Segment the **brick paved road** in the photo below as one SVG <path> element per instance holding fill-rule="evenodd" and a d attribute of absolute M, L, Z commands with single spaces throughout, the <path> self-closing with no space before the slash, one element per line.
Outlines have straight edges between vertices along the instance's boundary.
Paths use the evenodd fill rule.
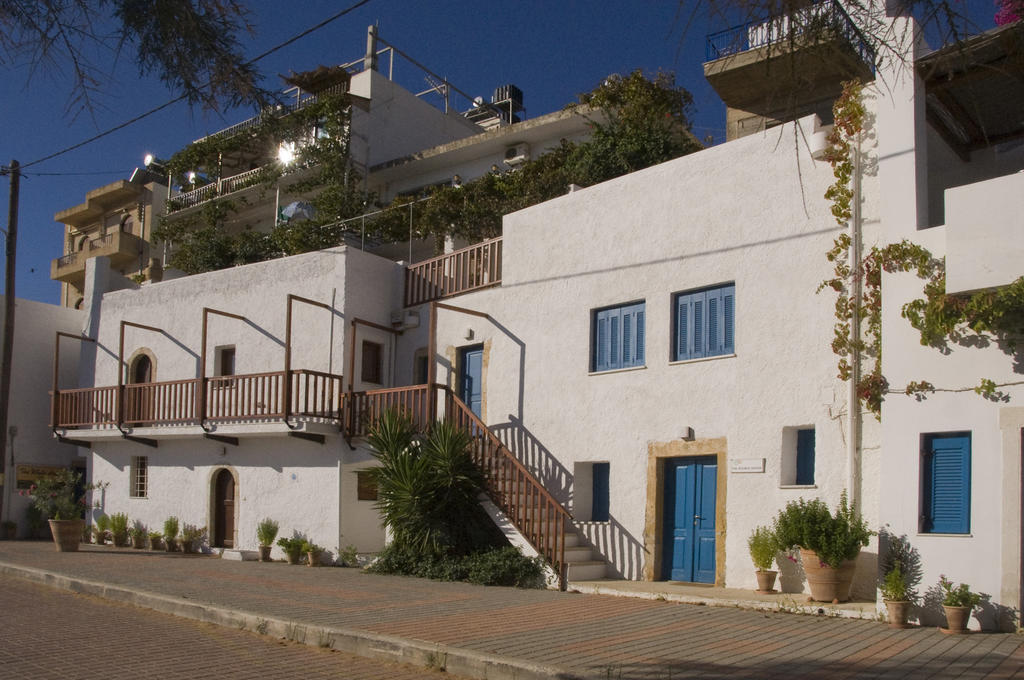
<path fill-rule="evenodd" d="M 59 590 L 0 574 L 0 678 L 87 679 L 181 678 L 214 677 L 222 679 L 259 677 L 266 680 L 304 678 L 344 678 L 348 680 L 411 680 L 425 678 L 446 679 L 454 676 L 401 664 L 373 661 L 348 654 L 193 621 L 149 610 Z"/>
<path fill-rule="evenodd" d="M 257 615 L 393 636 L 539 664 L 581 677 L 677 679 L 687 677 L 828 678 L 860 677 L 903 678 L 1024 678 L 1024 636 L 997 634 L 947 636 L 926 627 L 897 632 L 875 621 L 840 619 L 706 607 L 637 599 L 496 588 L 371 575 L 348 569 L 295 567 L 93 547 L 78 553 L 58 553 L 47 543 L 0 542 L 0 563 L 42 569 L 79 578 L 162 595 L 187 603 L 207 603 Z"/>

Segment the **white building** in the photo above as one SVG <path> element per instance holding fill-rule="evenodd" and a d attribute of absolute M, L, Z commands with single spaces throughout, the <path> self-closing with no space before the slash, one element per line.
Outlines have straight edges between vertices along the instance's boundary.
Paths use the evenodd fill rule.
<path fill-rule="evenodd" d="M 850 73 L 827 73 L 786 121 L 752 100 L 729 103 L 745 78 L 760 77 L 747 58 L 706 64 L 733 113 L 736 131 L 728 143 L 507 215 L 502 237 L 411 266 L 345 247 L 124 290 L 104 266 L 89 270 L 85 298 L 98 351 L 83 362 L 83 392 L 61 395 L 66 436 L 92 441 L 91 479 L 110 482 L 105 509 L 155 524 L 171 514 L 211 529 L 211 545 L 253 550 L 255 522 L 268 515 L 332 550 L 351 543 L 364 553 L 381 547 L 384 535 L 356 473 L 373 462 L 362 442 L 366 418 L 386 403 L 404 404 L 420 418 L 444 414 L 473 429 L 501 511 L 550 558 L 568 565 L 569 577 L 674 580 L 754 587 L 746 537 L 792 499 L 820 497 L 833 506 L 845 489 L 872 526 L 905 536 L 921 556 L 922 591 L 944 573 L 990 595 L 981 624 L 1003 626 L 1021 599 L 1021 442 L 1024 425 L 1018 364 L 999 347 L 954 347 L 948 355 L 923 347 L 899 309 L 920 292 L 920 281 L 907 273 L 883 276 L 883 370 L 890 384 L 879 426 L 839 377 L 831 344 L 835 299 L 815 289 L 833 274 L 825 255 L 841 232 L 824 197 L 833 171 L 820 157 L 824 133 L 815 114 L 837 78 L 870 72 L 875 57 L 855 49 Z M 857 220 L 865 248 L 910 238 L 946 258 L 950 293 L 1004 286 L 1020 275 L 1022 135 L 1020 120 L 1005 116 L 1020 95 L 1019 83 L 992 83 L 1009 104 L 986 108 L 980 121 L 957 118 L 944 96 L 965 96 L 942 54 L 922 51 L 915 63 L 881 57 L 876 86 L 869 86 Z M 938 529 L 932 511 L 935 441 L 959 445 L 960 482 L 937 481 L 945 497 L 960 502 L 966 526 Z M 989 402 L 970 392 L 937 392 L 920 401 L 898 392 L 909 381 L 926 379 L 945 390 L 976 385 L 980 376 L 998 382 L 1009 401 Z M 854 595 L 874 597 L 878 554 L 874 543 L 861 554 Z M 1020 24 L 972 43 L 990 57 L 1020 38 Z M 459 141 L 413 160 L 429 171 L 431 157 L 459 153 Z M 781 586 L 787 592 L 801 592 L 800 574 L 784 566 Z M 1006 145 L 984 138 L 1009 119 Z M 289 293 L 306 299 L 293 304 L 292 335 L 286 332 Z M 119 355 L 126 381 L 140 384 L 119 389 Z M 949 142 L 959 126 L 968 138 Z"/>
<path fill-rule="evenodd" d="M 19 495 L 18 491 L 27 489 L 36 480 L 63 468 L 74 467 L 84 472 L 85 460 L 75 446 L 63 443 L 55 439 L 50 425 L 52 412 L 47 389 L 53 378 L 57 378 L 60 387 L 67 388 L 76 384 L 80 343 L 72 338 L 58 339 L 58 332 L 80 337 L 85 313 L 76 310 L 22 299 L 15 299 L 15 325 L 8 422 L 4 474 L 0 491 L 2 495 L 2 520 L 17 522 L 18 537 L 30 536 L 25 514 L 31 499 Z M 59 365 L 54 376 L 55 344 L 60 341 Z M 5 330 L 0 326 L 0 344 Z M 5 299 L 0 294 L 0 304 Z"/>

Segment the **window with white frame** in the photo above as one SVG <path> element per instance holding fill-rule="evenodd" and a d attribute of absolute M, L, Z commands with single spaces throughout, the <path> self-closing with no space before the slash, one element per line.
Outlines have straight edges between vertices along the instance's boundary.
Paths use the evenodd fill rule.
<path fill-rule="evenodd" d="M 674 297 L 674 338 L 672 355 L 673 361 L 679 361 L 731 354 L 735 352 L 734 326 L 735 302 L 735 283 L 676 293 Z"/>
<path fill-rule="evenodd" d="M 145 456 L 132 456 L 130 466 L 130 497 L 135 498 L 146 498 L 148 495 L 148 458 Z"/>
<path fill-rule="evenodd" d="M 645 302 L 641 301 L 597 310 L 593 312 L 591 339 L 592 346 L 591 371 L 598 372 L 645 365 Z"/>

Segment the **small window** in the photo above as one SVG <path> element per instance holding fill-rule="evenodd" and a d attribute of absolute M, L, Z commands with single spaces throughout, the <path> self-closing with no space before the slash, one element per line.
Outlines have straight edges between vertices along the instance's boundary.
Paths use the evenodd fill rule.
<path fill-rule="evenodd" d="M 592 319 L 592 347 L 591 368 L 592 372 L 598 372 L 645 365 L 645 302 L 638 302 L 594 311 Z"/>
<path fill-rule="evenodd" d="M 674 324 L 673 361 L 680 361 L 735 353 L 734 324 L 735 284 L 726 285 L 679 293 L 674 296 Z"/>
<path fill-rule="evenodd" d="M 428 349 L 421 349 L 416 351 L 414 358 L 414 384 L 422 385 L 427 383 L 429 375 L 429 366 L 427 353 Z"/>
<path fill-rule="evenodd" d="M 357 478 L 357 500 L 364 501 L 376 501 L 378 498 L 378 489 L 377 484 L 369 470 L 361 470 L 356 472 Z"/>
<path fill-rule="evenodd" d="M 220 346 L 215 349 L 214 372 L 215 376 L 232 376 L 236 374 L 235 362 L 236 356 L 236 351 L 235 346 Z"/>
<path fill-rule="evenodd" d="M 929 434 L 922 435 L 921 458 L 921 489 L 920 532 L 927 533 L 965 534 L 970 533 L 971 461 L 971 435 L 968 431 L 955 433 Z"/>
<path fill-rule="evenodd" d="M 797 430 L 796 465 L 795 485 L 815 485 L 815 432 L 813 428 Z"/>
<path fill-rule="evenodd" d="M 574 478 L 573 487 L 573 515 L 581 521 L 607 522 L 610 518 L 610 486 L 609 482 L 610 466 L 609 462 L 578 462 L 574 464 L 573 474 Z"/>
<path fill-rule="evenodd" d="M 362 346 L 362 369 L 361 378 L 363 382 L 373 383 L 378 384 L 382 384 L 382 364 L 383 348 L 381 344 L 369 341 L 363 341 Z"/>
<path fill-rule="evenodd" d="M 130 464 L 130 497 L 135 498 L 146 498 L 148 495 L 148 458 L 145 456 L 132 456 Z"/>

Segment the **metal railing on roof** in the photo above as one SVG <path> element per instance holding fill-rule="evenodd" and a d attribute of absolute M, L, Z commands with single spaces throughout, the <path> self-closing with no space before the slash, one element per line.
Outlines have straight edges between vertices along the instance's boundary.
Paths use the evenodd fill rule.
<path fill-rule="evenodd" d="M 773 17 L 748 22 L 707 36 L 706 49 L 706 61 L 711 61 L 750 50 L 774 44 L 781 44 L 804 35 L 813 36 L 835 35 L 846 39 L 862 61 L 874 70 L 875 50 L 845 10 L 837 0 L 823 0 L 790 15 Z"/>

